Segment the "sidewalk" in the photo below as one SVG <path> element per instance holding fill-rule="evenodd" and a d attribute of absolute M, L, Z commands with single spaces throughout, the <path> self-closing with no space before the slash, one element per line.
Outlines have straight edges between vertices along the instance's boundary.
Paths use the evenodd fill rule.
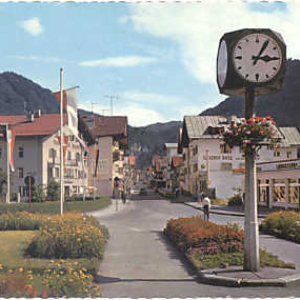
<path fill-rule="evenodd" d="M 220 268 L 204 270 L 197 270 L 198 281 L 215 285 L 236 287 L 247 286 L 267 286 L 286 287 L 300 284 L 300 244 L 298 244 L 271 236 L 262 234 L 260 234 L 260 244 L 261 248 L 265 248 L 270 252 L 276 255 L 285 262 L 291 262 L 295 265 L 295 269 L 265 267 L 256 272 L 244 271 L 242 267 L 232 266 L 224 268 Z M 244 217 L 243 207 L 226 207 L 213 205 L 209 213 L 224 215 Z M 191 202 L 192 198 L 180 195 L 178 201 L 176 201 L 194 208 L 198 210 L 202 210 L 202 205 L 197 202 Z M 266 218 L 266 212 L 262 212 L 257 216 L 260 218 Z"/>

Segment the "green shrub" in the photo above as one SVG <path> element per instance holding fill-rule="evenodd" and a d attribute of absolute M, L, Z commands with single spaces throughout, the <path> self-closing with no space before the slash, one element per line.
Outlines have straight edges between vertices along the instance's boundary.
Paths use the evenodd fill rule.
<path fill-rule="evenodd" d="M 233 197 L 228 198 L 228 206 L 238 206 L 243 205 L 243 200 L 241 195 L 240 194 L 236 194 L 232 196 Z"/>
<path fill-rule="evenodd" d="M 47 188 L 47 200 L 54 201 L 58 200 L 60 197 L 60 185 L 56 181 L 52 180 L 50 181 L 49 182 Z"/>
<path fill-rule="evenodd" d="M 263 221 L 260 226 L 260 229 L 264 232 L 275 236 L 281 238 L 293 241 L 293 242 L 300 243 L 300 213 L 292 211 L 282 211 L 278 212 L 275 212 L 268 215 Z"/>
<path fill-rule="evenodd" d="M 101 259 L 103 256 L 106 239 L 100 228 L 98 221 L 92 217 L 83 216 L 79 214 L 66 214 L 62 217 L 54 217 L 50 218 L 43 223 L 38 233 L 30 243 L 25 251 L 25 255 L 38 258 L 91 258 L 95 257 Z"/>

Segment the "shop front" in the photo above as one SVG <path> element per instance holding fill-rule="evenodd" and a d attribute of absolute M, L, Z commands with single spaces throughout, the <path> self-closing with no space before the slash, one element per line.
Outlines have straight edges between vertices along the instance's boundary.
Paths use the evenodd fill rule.
<path fill-rule="evenodd" d="M 295 209 L 300 207 L 300 159 L 296 159 L 292 160 L 285 160 L 261 163 L 257 163 L 258 197 L 258 203 L 262 206 L 266 206 L 270 208 L 275 207 L 280 207 L 286 209 L 294 208 Z"/>

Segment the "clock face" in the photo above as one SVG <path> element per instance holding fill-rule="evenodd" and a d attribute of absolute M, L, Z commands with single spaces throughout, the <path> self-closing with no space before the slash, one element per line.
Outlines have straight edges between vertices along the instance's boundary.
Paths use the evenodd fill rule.
<path fill-rule="evenodd" d="M 271 37 L 265 34 L 259 33 L 254 33 L 256 34 L 251 34 L 244 37 L 235 45 L 233 52 L 233 60 L 235 68 L 238 74 L 244 79 L 250 82 L 255 83 L 262 83 L 267 82 L 274 78 L 278 73 L 281 67 L 283 58 L 281 50 L 277 42 Z"/>
<path fill-rule="evenodd" d="M 227 49 L 226 42 L 223 40 L 220 45 L 218 54 L 217 65 L 217 70 L 218 82 L 221 87 L 224 85 L 227 73 L 228 59 Z"/>

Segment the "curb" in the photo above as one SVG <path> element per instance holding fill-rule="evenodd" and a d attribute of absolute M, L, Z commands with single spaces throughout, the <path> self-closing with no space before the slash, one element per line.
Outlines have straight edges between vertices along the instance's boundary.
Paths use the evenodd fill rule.
<path fill-rule="evenodd" d="M 270 287 L 290 287 L 295 285 L 299 285 L 300 281 L 300 274 L 297 274 L 276 279 L 261 279 L 257 280 L 249 279 L 231 278 L 222 276 L 207 274 L 203 271 L 198 270 L 198 276 L 199 282 L 214 285 L 232 287 L 263 287 L 261 286 Z"/>
<path fill-rule="evenodd" d="M 239 217 L 243 217 L 246 216 L 242 213 L 234 212 L 229 212 L 214 210 L 210 210 L 210 213 L 214 214 L 225 215 L 235 216 Z M 180 202 L 185 205 L 193 208 L 199 210 L 203 211 L 204 210 L 200 207 L 197 207 L 193 205 L 186 202 Z M 266 218 L 266 215 L 258 215 L 258 219 L 259 218 L 263 219 Z"/>

